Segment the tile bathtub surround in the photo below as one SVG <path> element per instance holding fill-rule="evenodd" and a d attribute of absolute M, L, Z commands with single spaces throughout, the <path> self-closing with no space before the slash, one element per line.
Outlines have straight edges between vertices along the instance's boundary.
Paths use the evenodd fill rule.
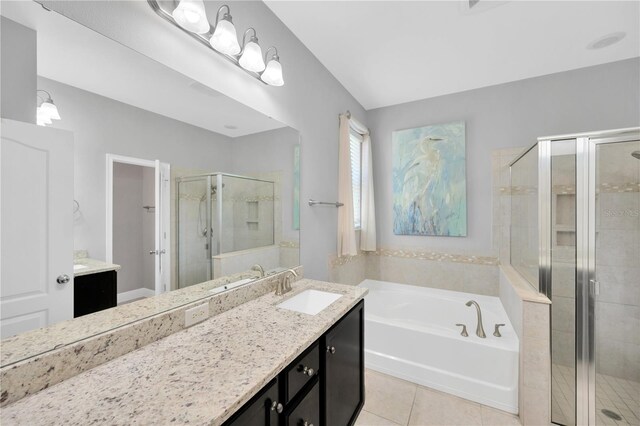
<path fill-rule="evenodd" d="M 500 299 L 519 338 L 520 345 L 519 376 L 519 405 L 520 417 L 524 425 L 549 424 L 551 417 L 551 405 L 550 396 L 551 392 L 550 315 L 551 302 L 548 298 L 538 293 L 515 269 L 508 265 L 500 265 Z"/>
<path fill-rule="evenodd" d="M 2 356 L 3 366 L 0 370 L 0 406 L 4 406 L 137 349 L 184 329 L 184 311 L 203 303 L 209 303 L 209 315 L 215 316 L 272 291 L 281 274 L 277 274 L 247 285 L 212 296 L 210 290 L 222 284 L 224 280 L 216 280 L 121 306 L 89 315 L 2 341 Z M 303 273 L 301 266 L 295 270 L 301 278 Z M 39 355 L 29 357 L 35 350 Z"/>
<path fill-rule="evenodd" d="M 144 347 L 5 407 L 0 414 L 1 423 L 38 425 L 65 422 L 71 424 L 86 424 L 97 422 L 112 424 L 127 424 L 133 421 L 142 424 L 221 424 L 365 296 L 366 289 L 305 279 L 294 284 L 294 292 L 281 297 L 270 293 Z M 343 294 L 343 296 L 317 315 L 312 316 L 275 307 L 281 301 L 309 288 Z"/>
<path fill-rule="evenodd" d="M 356 285 L 365 279 L 373 279 L 436 288 L 494 296 L 498 296 L 498 259 L 492 256 L 452 253 L 423 250 L 389 249 L 380 249 L 375 252 L 361 253 L 356 256 L 330 257 L 329 262 L 330 277 L 334 281 L 347 284 Z"/>

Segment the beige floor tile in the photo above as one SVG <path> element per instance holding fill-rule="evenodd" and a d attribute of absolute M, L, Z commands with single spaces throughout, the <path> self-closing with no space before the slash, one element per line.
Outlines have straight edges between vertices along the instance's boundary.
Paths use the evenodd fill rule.
<path fill-rule="evenodd" d="M 392 421 L 401 425 L 406 425 L 409 419 L 414 399 L 417 386 L 412 383 L 369 370 L 365 371 L 365 382 L 366 396 L 364 410 L 376 415 Z"/>
<path fill-rule="evenodd" d="M 482 406 L 481 408 L 482 426 L 520 426 L 520 421 L 518 416 L 498 410 L 486 406 Z"/>
<path fill-rule="evenodd" d="M 418 387 L 412 412 L 409 421 L 409 425 L 420 426 L 432 425 L 451 426 L 459 425 L 464 426 L 482 425 L 481 406 L 479 404 L 468 401 L 443 393 L 427 389 L 422 387 Z"/>
<path fill-rule="evenodd" d="M 364 410 L 362 410 L 357 420 L 356 421 L 355 426 L 400 426 L 399 424 L 386 419 Z"/>

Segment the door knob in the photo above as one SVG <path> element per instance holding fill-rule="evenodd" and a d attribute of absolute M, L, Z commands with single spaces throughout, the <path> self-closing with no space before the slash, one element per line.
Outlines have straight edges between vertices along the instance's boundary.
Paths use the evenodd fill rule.
<path fill-rule="evenodd" d="M 58 276 L 56 280 L 58 284 L 65 284 L 69 282 L 70 281 L 70 277 L 68 275 L 64 274 L 59 276 Z"/>

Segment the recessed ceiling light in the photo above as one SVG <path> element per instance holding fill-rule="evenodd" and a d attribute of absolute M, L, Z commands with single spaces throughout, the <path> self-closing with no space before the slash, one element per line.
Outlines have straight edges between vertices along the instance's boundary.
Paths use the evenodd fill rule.
<path fill-rule="evenodd" d="M 598 38 L 587 45 L 587 49 L 592 50 L 600 49 L 605 48 L 614 44 L 622 40 L 626 36 L 626 32 L 617 32 L 608 34 Z"/>
<path fill-rule="evenodd" d="M 224 128 L 231 130 L 235 130 L 239 128 L 238 127 L 234 125 L 232 125 L 226 124 L 228 125 L 224 125 Z"/>

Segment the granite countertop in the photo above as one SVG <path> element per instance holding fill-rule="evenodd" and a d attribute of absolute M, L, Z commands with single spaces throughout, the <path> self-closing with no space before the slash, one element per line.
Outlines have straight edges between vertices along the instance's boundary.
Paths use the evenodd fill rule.
<path fill-rule="evenodd" d="M 78 258 L 74 259 L 74 276 L 76 277 L 91 274 L 99 273 L 113 270 L 117 271 L 121 269 L 121 266 L 116 264 L 112 264 L 90 258 L 86 257 L 82 258 Z M 76 266 L 77 265 L 81 266 L 82 268 L 77 269 Z"/>
<path fill-rule="evenodd" d="M 4 407 L 0 415 L 2 424 L 130 424 L 221 424 L 364 297 L 367 290 L 363 288 L 304 279 L 293 284 L 293 291 L 281 297 L 269 293 L 184 330 Z M 308 288 L 340 293 L 344 296 L 314 316 L 278 308 L 274 306 Z"/>

